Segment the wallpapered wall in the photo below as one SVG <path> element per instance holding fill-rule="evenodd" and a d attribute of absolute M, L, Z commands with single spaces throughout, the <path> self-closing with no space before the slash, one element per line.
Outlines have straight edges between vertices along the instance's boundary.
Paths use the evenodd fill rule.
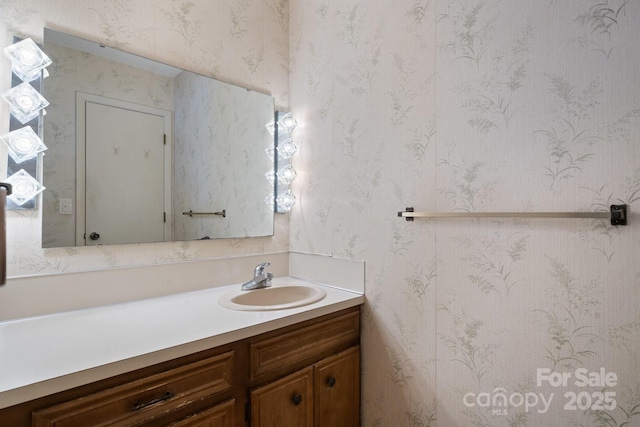
<path fill-rule="evenodd" d="M 270 96 L 223 83 L 190 73 L 182 73 L 176 78 L 174 178 L 175 185 L 174 208 L 175 240 L 192 240 L 208 236 L 212 238 L 250 236 L 264 236 L 272 232 L 272 212 L 265 202 L 266 197 L 273 191 L 273 187 L 265 177 L 266 172 L 273 169 L 273 162 L 265 151 L 274 141 L 264 125 L 273 120 L 274 104 Z M 211 212 L 224 210 L 228 216 L 224 219 L 213 216 L 186 216 L 181 214 L 188 211 Z M 215 142 L 211 144 L 202 144 L 202 140 Z"/>
<path fill-rule="evenodd" d="M 495 0 L 371 1 L 291 0 L 289 12 L 286 0 L 205 2 L 163 0 L 159 2 L 4 0 L 0 16 L 2 45 L 10 44 L 10 35 L 39 35 L 45 24 L 246 86 L 272 91 L 280 108 L 290 104 L 301 124 L 294 135 L 301 151 L 294 165 L 300 174 L 293 186 L 300 196 L 287 229 L 286 217 L 278 217 L 276 238 L 41 251 L 39 216 L 10 214 L 9 223 L 10 274 L 78 270 L 287 249 L 367 260 L 367 302 L 363 316 L 363 425 L 370 426 L 490 426 L 617 426 L 638 424 L 640 328 L 637 216 L 632 212 L 631 225 L 616 230 L 600 220 L 421 220 L 409 224 L 395 215 L 407 205 L 426 210 L 598 210 L 621 200 L 637 210 L 640 189 L 638 80 L 640 5 L 622 0 L 518 1 Z M 618 376 L 615 385 L 576 386 L 578 368 L 599 373 L 601 368 Z M 567 384 L 553 387 L 538 372 L 570 373 Z M 584 410 L 589 402 L 611 407 L 613 397 L 617 407 L 611 411 Z M 570 392 L 582 399 L 572 404 Z"/>
<path fill-rule="evenodd" d="M 251 1 L 247 0 L 201 2 L 185 0 L 138 1 L 106 0 L 73 1 L 69 0 L 0 0 L 0 45 L 11 45 L 13 36 L 30 37 L 41 43 L 44 26 L 96 41 L 153 59 L 261 92 L 273 94 L 278 108 L 288 110 L 288 3 L 284 0 Z M 41 215 L 38 211 L 9 212 L 7 220 L 8 276 L 92 270 L 135 265 L 169 263 L 178 261 L 286 251 L 288 247 L 288 216 L 276 216 L 274 237 L 196 242 L 187 242 L 81 248 L 41 249 Z M 0 90 L 8 89 L 10 82 L 10 62 L 4 59 L 0 65 Z M 8 110 L 5 103 L 0 104 L 0 133 L 8 131 Z"/>
<path fill-rule="evenodd" d="M 515 1 L 499 0 L 413 0 L 365 1 L 291 0 L 290 5 L 291 80 L 290 87 L 292 112 L 305 124 L 295 135 L 302 152 L 295 165 L 301 176 L 293 188 L 301 195 L 290 220 L 291 249 L 366 260 L 366 304 L 363 317 L 363 426 L 607 426 L 640 425 L 640 313 L 639 223 L 636 212 L 640 204 L 640 84 L 637 71 L 640 65 L 640 3 L 622 0 Z M 396 213 L 408 206 L 430 211 L 553 211 L 602 210 L 619 201 L 631 205 L 631 225 L 615 229 L 602 220 L 401 220 Z M 546 380 L 551 372 L 568 374 L 566 385 Z M 582 368 L 597 373 L 593 383 L 582 385 Z M 617 376 L 617 381 L 600 382 L 600 368 Z"/>

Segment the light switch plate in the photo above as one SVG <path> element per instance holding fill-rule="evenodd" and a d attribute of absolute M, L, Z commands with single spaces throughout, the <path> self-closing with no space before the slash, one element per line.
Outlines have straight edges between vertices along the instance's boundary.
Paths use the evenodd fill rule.
<path fill-rule="evenodd" d="M 59 214 L 64 215 L 71 215 L 72 213 L 72 199 L 59 199 Z"/>

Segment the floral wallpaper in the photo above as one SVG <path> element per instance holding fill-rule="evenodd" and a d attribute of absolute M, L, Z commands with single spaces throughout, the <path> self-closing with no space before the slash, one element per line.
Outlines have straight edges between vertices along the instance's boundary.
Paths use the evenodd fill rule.
<path fill-rule="evenodd" d="M 11 214 L 9 221 L 10 274 L 71 271 L 285 250 L 307 252 L 366 261 L 366 299 L 362 319 L 362 426 L 640 426 L 640 313 L 639 227 L 636 218 L 640 195 L 640 124 L 639 85 L 640 4 L 625 0 L 509 1 L 503 0 L 291 0 L 203 2 L 163 0 L 159 2 L 4 0 L 0 17 L 2 43 L 9 44 L 11 35 L 38 35 L 45 24 L 245 86 L 274 94 L 278 108 L 291 109 L 301 124 L 293 133 L 300 150 L 293 165 L 300 175 L 292 185 L 299 197 L 290 216 L 276 216 L 275 238 L 50 250 L 40 250 L 39 213 Z M 396 213 L 406 207 L 437 211 L 605 211 L 612 202 L 630 205 L 630 225 L 616 228 L 604 220 L 472 219 L 403 221 Z"/>
<path fill-rule="evenodd" d="M 640 88 L 637 71 L 640 61 L 640 3 L 622 0 L 533 1 L 478 0 L 290 1 L 291 110 L 306 126 L 294 132 L 301 152 L 294 165 L 304 178 L 294 183 L 300 201 L 293 209 L 290 224 L 291 249 L 366 261 L 366 303 L 363 313 L 363 347 L 362 426 L 640 426 L 640 313 L 639 227 L 634 213 L 640 205 Z M 630 225 L 616 228 L 603 219 L 448 219 L 404 221 L 396 213 L 409 206 L 428 211 L 601 211 L 618 202 L 630 205 Z"/>
<path fill-rule="evenodd" d="M 26 37 L 42 42 L 43 26 L 99 42 L 240 86 L 273 95 L 278 108 L 288 110 L 288 4 L 285 0 L 251 1 L 221 1 L 199 2 L 188 0 L 166 0 L 150 2 L 130 2 L 118 0 L 91 0 L 80 2 L 65 0 L 0 0 L 0 43 L 4 46 L 11 44 L 13 36 Z M 42 249 L 42 215 L 40 211 L 8 212 L 7 225 L 8 255 L 8 276 L 15 276 L 94 270 L 140 265 L 164 264 L 181 261 L 288 251 L 288 216 L 275 216 L 275 228 L 273 237 L 97 247 Z M 0 90 L 8 89 L 10 82 L 10 65 L 6 58 L 0 66 Z M 126 86 L 129 82 L 118 80 L 118 75 L 96 75 L 95 88 L 110 80 Z M 8 127 L 8 110 L 2 102 L 0 108 L 0 130 Z M 131 95 L 158 98 L 152 92 Z"/>
<path fill-rule="evenodd" d="M 273 213 L 264 200 L 274 190 L 264 174 L 273 169 L 273 161 L 265 151 L 274 142 L 265 125 L 273 120 L 274 110 L 273 100 L 270 96 L 212 80 L 193 73 L 182 72 L 176 77 L 175 119 L 174 188 L 189 191 L 176 191 L 174 196 L 175 228 L 174 238 L 178 240 L 192 240 L 207 236 L 211 238 L 258 236 L 265 236 L 273 232 Z M 224 210 L 226 214 L 224 219 L 219 216 L 187 216 L 180 214 L 192 210 L 198 212 L 219 212 Z M 203 140 L 212 144 L 202 144 Z"/>

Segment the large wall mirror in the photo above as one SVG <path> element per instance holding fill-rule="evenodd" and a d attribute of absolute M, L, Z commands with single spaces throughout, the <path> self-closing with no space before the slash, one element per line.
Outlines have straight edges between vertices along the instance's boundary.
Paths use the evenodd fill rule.
<path fill-rule="evenodd" d="M 265 126 L 274 116 L 274 99 L 270 96 L 152 61 L 50 29 L 44 29 L 44 51 L 54 61 L 44 82 L 44 91 L 51 104 L 44 119 L 43 138 L 48 147 L 43 164 L 43 211 L 42 244 L 44 248 L 104 244 L 140 243 L 184 240 L 273 236 L 273 212 L 264 199 L 274 190 L 264 174 L 273 169 L 273 161 L 265 151 L 274 141 Z"/>

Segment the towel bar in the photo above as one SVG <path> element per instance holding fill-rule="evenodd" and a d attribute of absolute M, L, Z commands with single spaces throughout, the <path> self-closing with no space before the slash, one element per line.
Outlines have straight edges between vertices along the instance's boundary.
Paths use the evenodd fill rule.
<path fill-rule="evenodd" d="M 601 218 L 610 219 L 612 225 L 627 225 L 627 204 L 620 205 L 611 205 L 609 213 L 605 211 L 599 212 L 415 212 L 413 207 L 407 207 L 404 211 L 398 212 L 398 216 L 406 218 L 407 221 L 413 221 L 414 218 L 475 218 L 498 217 L 525 218 Z"/>

